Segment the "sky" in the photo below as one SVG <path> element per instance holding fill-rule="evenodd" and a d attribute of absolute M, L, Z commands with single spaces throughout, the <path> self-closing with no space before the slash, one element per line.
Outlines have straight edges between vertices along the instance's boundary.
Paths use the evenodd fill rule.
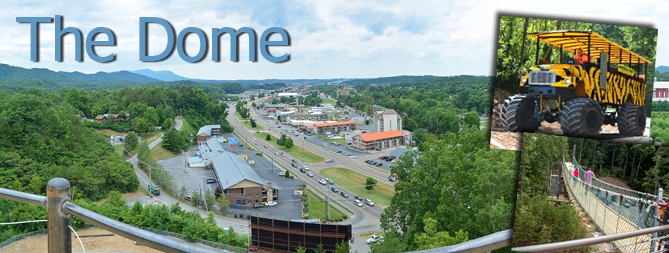
<path fill-rule="evenodd" d="M 331 1 L 149 1 L 103 0 L 99 1 L 4 1 L 0 13 L 0 63 L 27 68 L 45 68 L 57 71 L 75 71 L 89 73 L 144 69 L 167 70 L 188 78 L 235 80 L 239 79 L 366 78 L 406 75 L 492 75 L 494 71 L 498 17 L 500 13 L 508 15 L 577 19 L 654 27 L 659 29 L 656 66 L 669 65 L 669 16 L 663 12 L 669 8 L 669 3 L 658 1 L 632 1 L 617 3 L 610 1 L 561 1 L 554 3 L 539 1 L 356 1 L 349 0 Z M 189 63 L 180 58 L 175 48 L 170 58 L 159 62 L 139 62 L 140 44 L 139 17 L 159 17 L 169 22 L 177 34 L 186 27 L 197 27 L 206 34 L 209 47 L 204 59 L 197 63 Z M 116 53 L 116 60 L 109 63 L 99 63 L 84 55 L 84 62 L 75 61 L 75 36 L 65 35 L 63 62 L 55 62 L 55 23 L 40 24 L 40 62 L 30 61 L 30 23 L 16 23 L 16 17 L 53 17 L 62 15 L 64 27 L 77 27 L 83 34 L 84 39 L 94 27 L 107 27 L 115 33 L 117 44 L 111 47 L 95 47 L 99 56 Z M 290 60 L 282 63 L 274 63 L 264 59 L 258 50 L 256 63 L 248 60 L 249 43 L 246 35 L 239 36 L 239 62 L 230 61 L 229 36 L 220 37 L 220 62 L 212 62 L 212 28 L 220 29 L 224 27 L 239 29 L 246 26 L 255 30 L 258 41 L 265 30 L 271 27 L 280 27 L 287 31 L 292 45 L 285 47 L 270 47 L 270 53 L 275 56 L 290 54 Z M 159 54 L 167 46 L 167 33 L 157 24 L 149 24 L 149 55 Z M 186 52 L 193 57 L 199 49 L 199 40 L 194 34 L 186 38 Z M 98 40 L 104 40 L 106 35 L 97 36 Z M 277 40 L 277 34 L 269 39 Z"/>

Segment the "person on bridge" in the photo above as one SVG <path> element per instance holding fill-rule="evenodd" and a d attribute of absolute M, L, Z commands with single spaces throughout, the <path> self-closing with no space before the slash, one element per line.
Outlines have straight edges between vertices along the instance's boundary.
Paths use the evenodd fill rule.
<path fill-rule="evenodd" d="M 578 169 L 574 169 L 573 174 L 574 178 L 572 179 L 575 181 L 578 179 L 579 175 L 579 171 Z"/>
<path fill-rule="evenodd" d="M 589 184 L 591 184 L 593 178 L 597 179 L 596 178 L 596 177 L 592 171 L 591 170 L 587 170 L 589 171 L 585 172 L 584 177 L 584 181 Z"/>

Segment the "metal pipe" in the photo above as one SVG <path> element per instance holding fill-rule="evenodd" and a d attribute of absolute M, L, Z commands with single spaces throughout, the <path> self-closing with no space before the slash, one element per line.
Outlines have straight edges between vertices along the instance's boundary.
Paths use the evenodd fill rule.
<path fill-rule="evenodd" d="M 485 252 L 494 250 L 502 248 L 511 245 L 512 239 L 513 229 L 510 229 L 498 232 L 465 242 L 455 245 L 438 248 L 416 251 L 411 253 L 457 253 L 480 252 Z"/>
<path fill-rule="evenodd" d="M 12 200 L 29 204 L 40 206 L 47 207 L 47 197 L 43 196 L 27 193 L 7 189 L 3 188 L 0 188 L 0 197 L 3 198 Z"/>
<path fill-rule="evenodd" d="M 72 251 L 71 241 L 72 242 L 71 234 L 69 227 L 71 224 L 71 216 L 68 214 L 63 212 L 62 207 L 63 203 L 69 203 L 70 199 L 70 184 L 65 178 L 53 178 L 47 182 L 47 202 L 48 250 L 49 253 L 70 252 Z"/>
<path fill-rule="evenodd" d="M 220 252 L 219 250 L 211 249 L 191 244 L 147 231 L 109 218 L 86 209 L 70 202 L 66 202 L 63 206 L 64 211 L 80 219 L 106 230 L 127 238 L 134 240 L 147 246 L 155 249 L 167 252 Z"/>
<path fill-rule="evenodd" d="M 597 244 L 630 238 L 669 230 L 669 224 L 664 226 L 656 227 L 627 232 L 622 233 L 591 238 L 552 243 L 537 245 L 520 247 L 512 248 L 512 251 L 533 252 L 546 252 L 565 251 L 571 249 L 579 248 Z"/>

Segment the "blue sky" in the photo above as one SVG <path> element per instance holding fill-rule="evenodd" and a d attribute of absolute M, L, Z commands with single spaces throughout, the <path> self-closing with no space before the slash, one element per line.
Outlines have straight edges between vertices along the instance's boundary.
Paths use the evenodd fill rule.
<path fill-rule="evenodd" d="M 561 1 L 557 4 L 540 1 L 275 1 L 137 1 L 115 0 L 75 2 L 4 1 L 0 13 L 0 62 L 27 68 L 46 68 L 59 71 L 77 71 L 88 73 L 149 68 L 156 70 L 169 70 L 186 77 L 208 79 L 327 78 L 361 78 L 406 75 L 492 75 L 496 46 L 497 12 L 509 13 L 558 16 L 567 18 L 651 24 L 659 29 L 657 65 L 669 65 L 669 29 L 669 17 L 663 11 L 669 9 L 669 3 L 651 1 L 620 3 L 605 1 Z M 169 59 L 161 62 L 149 63 L 139 61 L 139 17 L 160 17 L 170 22 L 177 33 L 187 27 L 198 27 L 207 34 L 210 48 L 203 61 L 196 63 L 184 62 L 175 51 Z M 117 47 L 99 47 L 95 50 L 102 56 L 112 53 L 117 53 L 117 60 L 111 63 L 98 63 L 85 56 L 84 62 L 74 62 L 74 37 L 70 35 L 64 38 L 64 62 L 54 62 L 54 24 L 42 24 L 40 28 L 40 62 L 30 62 L 30 25 L 15 23 L 15 17 L 53 17 L 63 15 L 65 27 L 78 27 L 85 35 L 95 27 L 107 27 L 114 31 L 117 38 Z M 271 63 L 258 54 L 258 62 L 248 62 L 248 41 L 244 35 L 240 40 L 240 62 L 229 62 L 228 36 L 221 38 L 221 62 L 211 62 L 211 28 L 254 28 L 257 38 L 268 27 L 280 27 L 289 32 L 292 42 L 291 47 L 275 47 L 271 49 L 272 54 L 279 55 L 289 52 L 291 60 L 282 64 Z M 156 25 L 149 25 L 150 54 L 155 55 L 166 46 L 166 33 Z M 198 47 L 198 39 L 191 35 L 187 41 L 187 51 L 194 55 Z"/>

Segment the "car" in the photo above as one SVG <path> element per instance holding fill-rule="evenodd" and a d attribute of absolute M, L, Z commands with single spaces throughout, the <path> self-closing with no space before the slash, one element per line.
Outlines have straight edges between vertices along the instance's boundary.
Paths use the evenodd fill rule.
<path fill-rule="evenodd" d="M 307 172 L 307 174 L 309 177 L 313 177 L 315 175 L 311 172 Z"/>
<path fill-rule="evenodd" d="M 241 147 L 245 146 L 244 145 L 240 143 L 239 146 Z"/>
<path fill-rule="evenodd" d="M 340 146 L 341 144 L 340 143 L 336 143 L 335 146 Z"/>
<path fill-rule="evenodd" d="M 192 197 L 191 196 L 187 196 L 183 198 L 185 199 L 184 200 L 188 201 L 192 201 Z"/>
<path fill-rule="evenodd" d="M 281 128 L 281 126 L 277 126 L 277 128 Z"/>
<path fill-rule="evenodd" d="M 365 202 L 367 205 L 371 206 L 374 206 L 374 202 L 373 201 L 369 199 L 365 199 L 364 203 Z"/>
<path fill-rule="evenodd" d="M 364 162 L 369 164 L 371 161 L 372 160 L 365 160 Z"/>
<path fill-rule="evenodd" d="M 304 166 L 304 169 L 308 171 L 309 171 L 310 168 L 308 166 Z"/>
<path fill-rule="evenodd" d="M 279 174 L 279 176 L 285 176 L 285 172 L 283 171 L 282 170 Z"/>
<path fill-rule="evenodd" d="M 292 167 L 297 168 L 297 167 L 296 163 L 292 163 Z"/>
<path fill-rule="evenodd" d="M 347 143 L 347 145 L 352 145 L 352 143 Z"/>
<path fill-rule="evenodd" d="M 360 207 L 363 207 L 363 203 L 359 200 L 355 199 L 357 200 L 354 200 L 354 204 Z"/>
<path fill-rule="evenodd" d="M 278 156 L 280 154 L 277 152 L 275 152 L 275 155 Z"/>
<path fill-rule="evenodd" d="M 349 196 L 346 192 L 342 191 L 341 191 L 340 195 L 346 198 L 350 197 Z"/>
<path fill-rule="evenodd" d="M 276 206 L 277 204 L 277 202 L 271 201 L 270 202 L 266 202 L 265 205 L 266 206 Z"/>
<path fill-rule="evenodd" d="M 264 148 L 267 148 L 267 145 L 264 145 Z"/>
<path fill-rule="evenodd" d="M 292 162 L 294 163 L 298 162 L 294 159 L 292 159 Z"/>
<path fill-rule="evenodd" d="M 379 163 L 375 166 L 382 166 L 383 164 L 384 163 Z"/>
<path fill-rule="evenodd" d="M 357 200 L 363 201 L 362 200 L 364 199 L 360 196 L 357 195 L 353 197 Z"/>
<path fill-rule="evenodd" d="M 259 133 L 259 131 L 256 131 L 256 133 Z"/>
<path fill-rule="evenodd" d="M 278 122 L 275 122 L 275 124 L 278 124 Z"/>
<path fill-rule="evenodd" d="M 350 153 L 346 153 L 345 156 L 351 156 L 351 154 Z"/>
<path fill-rule="evenodd" d="M 281 152 L 281 156 L 285 156 L 285 153 L 283 152 Z"/>
<path fill-rule="evenodd" d="M 253 206 L 253 208 L 260 208 L 264 206 L 264 205 L 259 203 L 255 203 Z"/>
<path fill-rule="evenodd" d="M 304 168 L 300 168 L 300 170 L 302 173 L 306 173 L 306 170 Z"/>
<path fill-rule="evenodd" d="M 342 153 L 342 151 L 340 150 L 338 151 L 336 152 L 338 153 Z"/>
<path fill-rule="evenodd" d="M 332 163 L 335 161 L 333 159 L 330 159 L 326 160 L 326 163 Z"/>
<path fill-rule="evenodd" d="M 371 165 L 375 165 L 378 163 L 374 161 L 371 161 L 370 163 Z"/>
<path fill-rule="evenodd" d="M 335 184 L 335 182 L 331 179 L 327 179 L 327 182 L 330 184 Z"/>
<path fill-rule="evenodd" d="M 389 181 L 394 182 L 397 180 L 393 177 L 389 177 Z"/>
<path fill-rule="evenodd" d="M 367 243 L 369 244 L 374 243 L 379 243 L 383 242 L 383 237 L 381 236 L 373 235 L 367 239 Z"/>
<path fill-rule="evenodd" d="M 337 187 L 333 186 L 331 187 L 331 191 L 336 193 L 337 192 L 339 191 Z"/>
<path fill-rule="evenodd" d="M 327 185 L 328 182 L 324 179 L 320 179 L 319 182 L 319 183 L 323 185 Z"/>
<path fill-rule="evenodd" d="M 214 179 L 208 179 L 206 180 L 207 184 L 212 184 L 216 183 L 216 180 Z"/>
<path fill-rule="evenodd" d="M 354 159 L 359 157 L 358 156 L 353 156 L 350 158 Z"/>

